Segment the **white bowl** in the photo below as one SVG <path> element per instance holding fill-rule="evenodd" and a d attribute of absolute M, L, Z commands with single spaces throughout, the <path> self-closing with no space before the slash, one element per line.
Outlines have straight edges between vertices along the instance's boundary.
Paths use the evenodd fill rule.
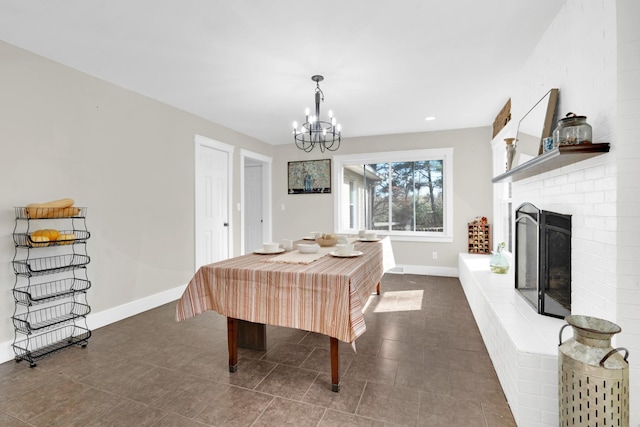
<path fill-rule="evenodd" d="M 319 250 L 320 246 L 319 245 L 314 243 L 315 244 L 297 244 L 297 249 L 300 253 L 307 254 L 311 254 L 315 253 Z"/>

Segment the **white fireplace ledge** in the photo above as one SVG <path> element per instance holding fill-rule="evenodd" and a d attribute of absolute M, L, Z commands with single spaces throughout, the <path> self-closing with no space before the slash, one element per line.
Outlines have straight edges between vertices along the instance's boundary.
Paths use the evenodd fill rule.
<path fill-rule="evenodd" d="M 493 364 L 517 424 L 521 427 L 557 425 L 558 416 L 557 389 L 557 360 L 560 328 L 565 324 L 564 320 L 541 315 L 515 290 L 513 268 L 505 275 L 491 273 L 489 269 L 490 256 L 460 253 L 458 266 L 459 278 Z M 563 339 L 571 338 L 571 333 L 566 330 Z"/>
<path fill-rule="evenodd" d="M 539 315 L 536 311 L 518 292 L 515 288 L 513 266 L 506 275 L 491 273 L 489 269 L 489 255 L 460 254 L 460 259 L 471 272 L 475 279 L 478 289 L 482 294 L 509 336 L 516 349 L 521 352 L 557 356 L 560 328 L 565 324 L 564 320 L 547 316 Z"/>

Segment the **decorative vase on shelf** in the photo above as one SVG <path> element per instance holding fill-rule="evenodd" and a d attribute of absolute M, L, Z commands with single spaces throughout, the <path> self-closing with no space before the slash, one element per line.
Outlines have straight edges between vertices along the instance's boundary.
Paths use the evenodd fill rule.
<path fill-rule="evenodd" d="M 505 138 L 506 146 L 507 161 L 506 162 L 506 171 L 510 171 L 512 167 L 514 157 L 515 157 L 516 146 L 514 145 L 515 138 Z"/>
<path fill-rule="evenodd" d="M 509 264 L 502 252 L 505 246 L 505 242 L 501 242 L 498 246 L 497 250 L 494 253 L 493 251 L 490 260 L 490 271 L 493 273 L 502 274 L 506 274 L 509 269 Z"/>

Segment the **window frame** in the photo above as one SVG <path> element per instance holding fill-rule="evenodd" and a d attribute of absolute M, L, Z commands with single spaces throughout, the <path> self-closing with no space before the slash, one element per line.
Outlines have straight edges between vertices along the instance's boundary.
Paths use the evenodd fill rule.
<path fill-rule="evenodd" d="M 453 242 L 454 238 L 453 211 L 453 155 L 454 151 L 453 147 L 442 148 L 396 151 L 363 153 L 355 154 L 335 155 L 331 157 L 333 162 L 332 169 L 334 193 L 334 227 L 338 233 L 344 233 L 353 234 L 359 232 L 342 223 L 341 206 L 343 194 L 343 184 L 344 178 L 343 169 L 345 165 L 384 163 L 400 162 L 422 160 L 443 160 L 443 232 L 395 231 L 379 231 L 379 234 L 390 236 L 392 241 L 448 242 Z"/>
<path fill-rule="evenodd" d="M 493 184 L 493 217 L 494 223 L 492 228 L 493 242 L 494 248 L 500 242 L 505 242 L 506 247 L 502 252 L 510 256 L 514 250 L 514 235 L 513 220 L 512 216 L 514 211 L 512 193 L 512 182 L 499 182 Z M 504 140 L 497 135 L 491 143 L 493 167 L 493 177 L 505 172 L 506 154 Z"/>

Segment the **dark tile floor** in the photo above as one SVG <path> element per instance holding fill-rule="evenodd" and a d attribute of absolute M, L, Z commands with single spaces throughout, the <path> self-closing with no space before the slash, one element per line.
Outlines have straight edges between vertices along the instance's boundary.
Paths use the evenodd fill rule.
<path fill-rule="evenodd" d="M 71 348 L 39 361 L 37 367 L 11 361 L 0 365 L 0 426 L 282 426 L 481 426 L 486 427 L 515 426 L 514 421 L 459 282 L 456 278 L 407 275 L 386 275 L 383 280 L 383 294 L 372 297 L 366 311 L 367 332 L 357 340 L 357 353 L 348 345 L 340 343 L 341 392 L 330 392 L 329 339 L 325 336 L 289 328 L 268 327 L 268 352 L 241 350 L 238 373 L 229 374 L 226 341 L 226 318 L 211 312 L 180 323 L 174 321 L 174 302 L 94 331 L 87 348 Z"/>

